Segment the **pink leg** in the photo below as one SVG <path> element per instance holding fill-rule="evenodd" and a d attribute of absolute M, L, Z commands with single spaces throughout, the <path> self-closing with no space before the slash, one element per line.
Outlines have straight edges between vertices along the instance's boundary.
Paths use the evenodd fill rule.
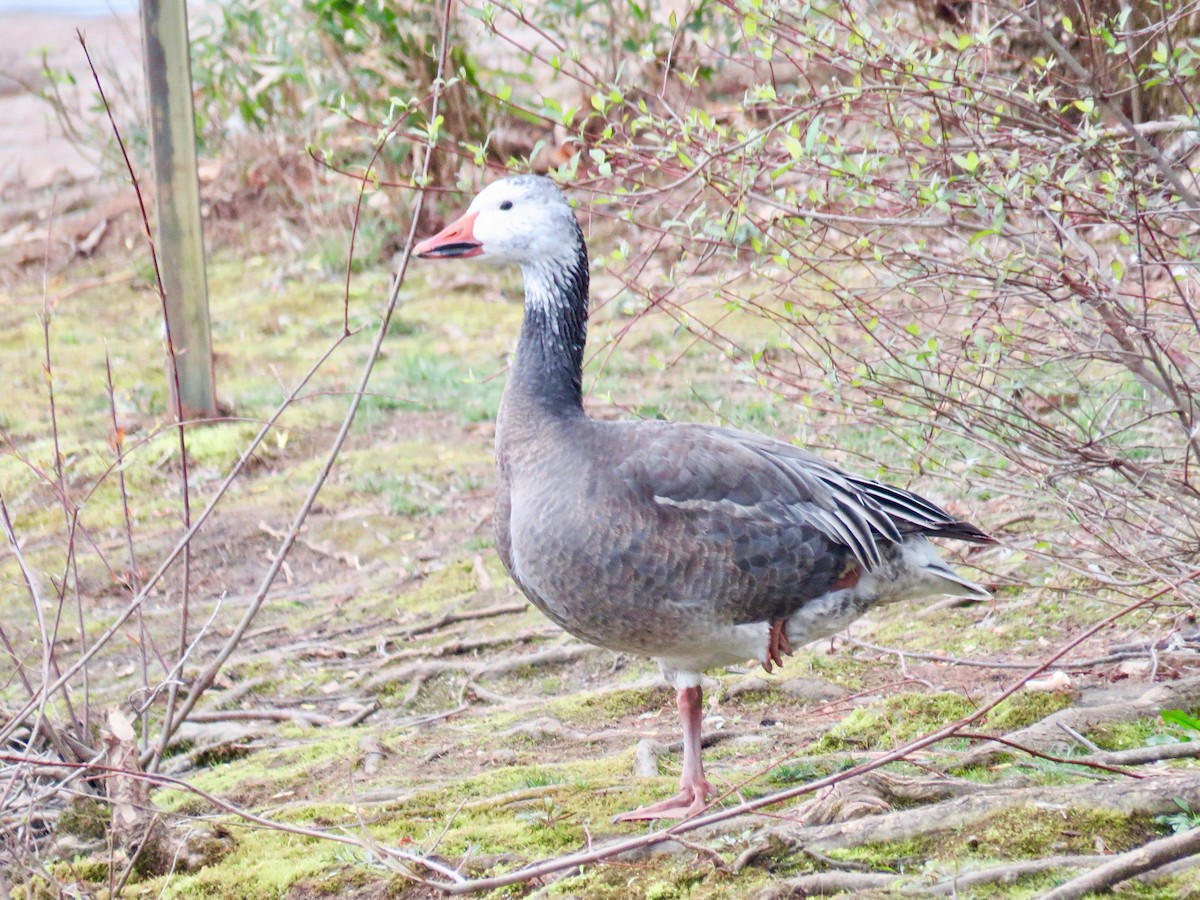
<path fill-rule="evenodd" d="M 793 652 L 786 630 L 787 619 L 777 619 L 771 623 L 766 658 L 762 662 L 763 667 L 769 674 L 772 670 L 772 664 L 782 667 L 784 655 L 791 656 Z"/>
<path fill-rule="evenodd" d="M 683 727 L 683 769 L 680 785 L 680 792 L 673 798 L 618 816 L 617 821 L 633 821 L 666 818 L 686 819 L 695 816 L 705 809 L 707 796 L 717 793 L 704 777 L 701 750 L 702 692 L 700 686 L 677 689 L 677 703 Z"/>

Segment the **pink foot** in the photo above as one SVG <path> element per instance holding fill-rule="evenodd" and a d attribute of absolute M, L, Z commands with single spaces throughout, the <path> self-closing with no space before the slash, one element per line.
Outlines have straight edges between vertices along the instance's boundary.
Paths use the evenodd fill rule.
<path fill-rule="evenodd" d="M 703 812 L 707 808 L 706 797 L 717 792 L 705 781 L 701 793 L 689 787 L 682 788 L 677 795 L 669 799 L 619 815 L 613 820 L 618 822 L 643 821 L 664 818 L 681 820 L 691 818 Z"/>

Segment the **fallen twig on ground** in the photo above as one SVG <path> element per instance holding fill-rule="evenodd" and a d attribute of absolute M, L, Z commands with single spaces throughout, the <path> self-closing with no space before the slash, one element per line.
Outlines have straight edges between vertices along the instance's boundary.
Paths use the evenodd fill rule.
<path fill-rule="evenodd" d="M 765 889 L 758 894 L 757 900 L 788 900 L 795 897 L 820 896 L 830 896 L 840 894 L 852 894 L 891 886 L 901 879 L 898 875 L 883 873 L 835 872 L 809 874 L 786 880 Z"/>
<path fill-rule="evenodd" d="M 516 633 L 475 638 L 470 640 L 456 639 L 430 646 L 415 647 L 388 654 L 381 664 L 386 665 L 409 659 L 434 658 L 469 654 L 476 651 L 509 644 L 520 644 L 541 639 L 553 639 L 561 636 L 561 631 L 555 627 L 524 630 Z"/>
<path fill-rule="evenodd" d="M 1090 893 L 1107 891 L 1120 882 L 1178 860 L 1200 853 L 1200 828 L 1193 829 L 1158 840 L 1118 856 L 1103 865 L 1060 886 L 1042 896 L 1041 900 L 1074 900 Z M 1190 805 L 1195 806 L 1195 801 L 1189 801 Z"/>
<path fill-rule="evenodd" d="M 1028 669 L 1037 663 L 1030 661 L 998 661 L 980 660 L 956 657 L 946 655 L 881 646 L 842 634 L 840 639 L 854 646 L 888 655 L 956 666 L 1008 670 Z M 1111 652 L 1102 656 L 1060 663 L 1059 668 L 1069 670 L 1084 670 L 1121 661 L 1150 656 L 1151 647 L 1116 648 Z"/>
<path fill-rule="evenodd" d="M 1135 698 L 1093 706 L 1073 706 L 1056 712 L 1034 724 L 1004 736 L 1007 740 L 1022 747 L 1046 751 L 1063 746 L 1063 732 L 1061 726 L 1065 724 L 1076 731 L 1086 732 L 1100 725 L 1132 721 L 1139 718 L 1155 716 L 1163 709 L 1192 707 L 1200 702 L 1200 675 L 1154 685 Z M 955 760 L 951 768 L 955 770 L 989 765 L 1008 752 L 1000 742 L 992 742 L 978 747 Z"/>
<path fill-rule="evenodd" d="M 1112 856 L 1096 855 L 1050 857 L 1039 859 L 1013 862 L 965 872 L 921 888 L 919 892 L 932 896 L 957 896 L 958 891 L 986 885 L 1010 884 L 1024 877 L 1049 870 L 1087 868 L 1104 864 Z"/>
<path fill-rule="evenodd" d="M 1117 751 L 1101 751 L 1079 759 L 1070 759 L 1069 762 L 1091 761 L 1111 765 L 1122 765 L 1126 766 L 1151 764 L 1168 760 L 1190 758 L 1200 756 L 1200 739 L 1185 742 L 1138 747 Z"/>
<path fill-rule="evenodd" d="M 432 622 L 404 630 L 399 636 L 403 639 L 407 639 L 439 630 L 450 625 L 462 622 L 491 618 L 504 615 L 517 614 L 524 612 L 529 608 L 528 602 L 523 600 L 517 603 L 502 604 L 480 609 L 446 613 Z"/>
<path fill-rule="evenodd" d="M 1077 765 L 1102 771 L 1134 778 L 1142 778 L 1144 775 L 1091 759 L 1087 757 L 1064 757 L 1046 753 L 1036 749 L 1018 743 L 1007 738 L 965 731 L 956 735 L 971 740 L 977 740 L 1000 744 L 1031 756 L 1061 764 Z M 955 763 L 953 768 L 960 768 L 959 764 Z"/>
<path fill-rule="evenodd" d="M 271 709 L 257 709 L 198 711 L 192 713 L 189 717 L 189 721 L 202 723 L 211 722 L 227 722 L 260 720 L 282 722 L 290 722 L 301 725 L 320 726 L 329 726 L 335 724 L 336 720 L 332 717 L 324 714 L 299 710 Z"/>
<path fill-rule="evenodd" d="M 803 847 L 800 851 L 822 864 L 845 871 L 815 873 L 788 879 L 761 892 L 757 900 L 798 896 L 823 895 L 870 889 L 891 889 L 922 896 L 957 896 L 959 891 L 988 885 L 1010 884 L 1024 877 L 1050 870 L 1088 868 L 1099 866 L 1114 858 L 1109 856 L 1093 855 L 1048 857 L 1044 859 L 1013 862 L 970 871 L 930 884 L 923 880 L 915 880 L 914 876 L 870 871 L 869 867 L 829 858 Z M 865 871 L 865 877 L 857 880 L 842 877 Z"/>
<path fill-rule="evenodd" d="M 427 658 L 415 663 L 384 669 L 365 681 L 362 687 L 373 692 L 391 684 L 405 683 L 409 686 L 401 704 L 412 703 L 425 680 L 447 673 L 459 674 L 473 682 L 479 678 L 502 676 L 520 668 L 564 664 L 588 655 L 603 652 L 598 648 L 580 643 L 571 643 L 524 654 L 512 654 L 489 660 L 475 660 L 458 657 L 448 659 Z M 512 642 L 511 637 L 498 642 Z"/>

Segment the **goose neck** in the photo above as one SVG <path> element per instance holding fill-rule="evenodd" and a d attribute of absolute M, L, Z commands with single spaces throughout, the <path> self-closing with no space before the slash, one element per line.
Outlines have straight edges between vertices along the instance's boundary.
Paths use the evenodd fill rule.
<path fill-rule="evenodd" d="M 582 370 L 587 327 L 588 277 L 587 257 L 580 237 L 577 253 L 572 258 L 523 266 L 525 289 L 524 317 L 510 384 L 517 394 L 551 414 L 570 414 L 582 411 Z"/>

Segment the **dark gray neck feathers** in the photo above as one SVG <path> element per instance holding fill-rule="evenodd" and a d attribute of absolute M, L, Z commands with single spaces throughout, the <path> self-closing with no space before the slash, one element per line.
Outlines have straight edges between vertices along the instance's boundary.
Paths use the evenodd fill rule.
<path fill-rule="evenodd" d="M 589 286 L 588 260 L 582 232 L 574 221 L 573 247 L 565 247 L 562 258 L 522 266 L 525 288 L 524 319 L 511 378 L 514 387 L 549 414 L 568 415 L 582 411 L 582 369 L 587 326 Z"/>

